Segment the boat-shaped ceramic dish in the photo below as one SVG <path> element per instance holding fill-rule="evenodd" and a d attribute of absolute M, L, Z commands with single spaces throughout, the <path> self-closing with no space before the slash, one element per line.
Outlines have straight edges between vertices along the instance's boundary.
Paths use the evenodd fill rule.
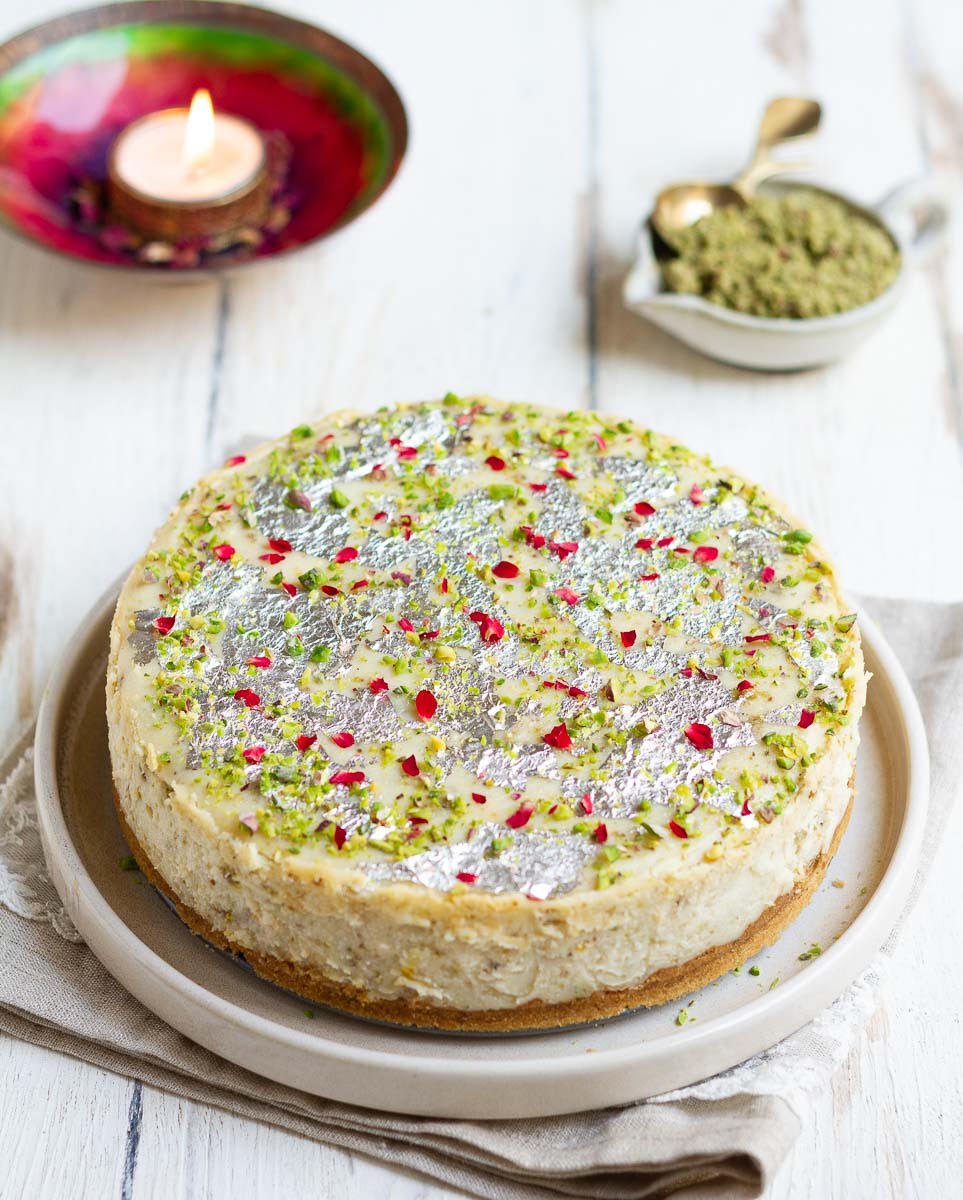
<path fill-rule="evenodd" d="M 771 318 L 744 314 L 692 295 L 672 293 L 665 288 L 651 225 L 647 220 L 640 230 L 636 261 L 624 283 L 623 298 L 627 307 L 705 355 L 730 364 L 759 370 L 790 371 L 820 366 L 842 358 L 878 328 L 898 302 L 914 262 L 939 241 L 949 221 L 949 202 L 940 185 L 929 178 L 900 186 L 874 205 L 864 206 L 844 195 L 797 180 L 766 184 L 764 191 L 772 193 L 800 188 L 816 191 L 841 202 L 882 227 L 901 251 L 901 267 L 895 280 L 877 299 L 844 313 L 818 318 Z"/>

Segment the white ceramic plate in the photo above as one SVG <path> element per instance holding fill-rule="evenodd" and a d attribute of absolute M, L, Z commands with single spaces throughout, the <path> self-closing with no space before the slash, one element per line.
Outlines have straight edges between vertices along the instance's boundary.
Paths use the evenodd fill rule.
<path fill-rule="evenodd" d="M 40 825 L 50 873 L 70 915 L 98 959 L 147 1007 L 194 1041 L 253 1072 L 315 1094 L 358 1105 L 414 1114 L 480 1118 L 536 1117 L 629 1102 L 692 1083 L 754 1055 L 796 1030 L 835 998 L 869 962 L 902 911 L 915 871 L 928 795 L 928 759 L 921 716 L 903 672 L 879 632 L 864 618 L 861 624 L 871 683 L 857 770 L 858 797 L 850 827 L 814 901 L 774 947 L 756 956 L 757 978 L 745 968 L 686 999 L 690 1019 L 681 1028 L 674 1022 L 682 1003 L 633 1013 L 597 1026 L 519 1037 L 448 1036 L 375 1025 L 315 1008 L 254 976 L 241 965 L 192 936 L 138 872 L 121 870 L 120 861 L 128 853 L 113 811 L 103 696 L 108 630 L 116 595 L 114 588 L 84 620 L 43 700 L 37 730 L 36 769 Z M 824 949 L 818 957 L 798 959 L 815 942 Z"/>

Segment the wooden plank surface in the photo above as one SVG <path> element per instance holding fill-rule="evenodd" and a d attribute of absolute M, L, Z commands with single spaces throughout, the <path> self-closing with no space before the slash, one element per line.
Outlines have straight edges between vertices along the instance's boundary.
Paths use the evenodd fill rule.
<path fill-rule="evenodd" d="M 870 201 L 898 181 L 937 168 L 957 187 L 963 174 L 963 9 L 933 0 L 743 0 L 737 5 L 620 0 L 491 0 L 487 3 L 302 0 L 285 6 L 355 41 L 387 68 L 403 91 L 412 121 L 411 155 L 391 193 L 360 223 L 318 250 L 223 283 L 171 288 L 139 286 L 65 265 L 0 239 L 0 337 L 5 425 L 0 447 L 1 724 L 6 731 L 31 714 L 64 639 L 99 592 L 135 556 L 183 486 L 249 436 L 275 432 L 318 410 L 418 398 L 454 389 L 625 412 L 741 468 L 779 492 L 830 544 L 852 589 L 943 598 L 963 596 L 963 565 L 952 520 L 963 500 L 959 447 L 963 408 L 963 240 L 955 236 L 945 257 L 919 271 L 892 322 L 847 362 L 826 370 L 779 378 L 749 374 L 707 362 L 622 310 L 619 293 L 640 216 L 657 188 L 671 179 L 732 174 L 746 155 L 761 104 L 777 92 L 813 92 L 826 106 L 825 130 L 812 150 L 821 180 Z M 289 1197 L 435 1199 L 454 1194 L 362 1159 L 142 1087 L 49 1052 L 0 1039 L 0 1126 L 5 1144 L 0 1197 L 249 1198 L 284 1190 Z M 770 1200 L 957 1195 L 963 1130 L 958 1074 L 963 1053 L 959 993 L 963 946 L 953 927 L 959 875 L 948 852 L 907 928 L 877 1016 L 829 1091 L 815 1105 Z M 0 36 L 23 25 L 25 6 L 0 0 Z M 37 0 L 28 18 L 40 20 L 61 5 Z M 963 838 L 963 814 L 957 811 L 946 842 Z"/>

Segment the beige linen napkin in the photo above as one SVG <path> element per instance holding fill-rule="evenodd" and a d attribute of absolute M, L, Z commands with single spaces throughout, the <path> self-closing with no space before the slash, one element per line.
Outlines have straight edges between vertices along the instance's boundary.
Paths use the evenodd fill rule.
<path fill-rule="evenodd" d="M 415 1170 L 438 1181 L 493 1200 L 535 1200 L 553 1195 L 605 1198 L 634 1198 L 676 1195 L 698 1200 L 758 1197 L 770 1183 L 793 1142 L 810 1097 L 825 1086 L 875 1006 L 883 959 L 810 1025 L 762 1055 L 696 1086 L 629 1107 L 538 1120 L 456 1121 L 385 1114 L 326 1101 L 262 1079 L 213 1055 L 172 1030 L 125 992 L 79 939 L 46 875 L 34 816 L 31 753 L 26 736 L 0 771 L 0 1003 L 0 1030 L 183 1096 Z M 875 599 L 865 605 L 886 632 L 917 690 L 933 749 L 931 818 L 913 898 L 917 897 L 957 791 L 963 763 L 963 740 L 957 735 L 963 708 L 963 607 Z M 896 932 L 884 948 L 891 952 Z"/>

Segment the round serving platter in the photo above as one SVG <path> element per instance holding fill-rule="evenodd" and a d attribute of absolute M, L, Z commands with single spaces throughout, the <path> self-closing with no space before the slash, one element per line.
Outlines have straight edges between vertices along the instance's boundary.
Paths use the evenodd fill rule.
<path fill-rule="evenodd" d="M 928 757 L 921 715 L 905 675 L 883 637 L 866 617 L 860 618 L 867 664 L 873 676 L 861 731 L 856 803 L 848 832 L 814 900 L 778 941 L 739 971 L 685 999 L 685 1024 L 676 1024 L 681 1003 L 635 1012 L 599 1025 L 524 1036 L 481 1037 L 429 1034 L 367 1023 L 313 1006 L 263 981 L 192 935 L 139 873 L 120 866 L 128 853 L 114 813 L 104 710 L 104 686 L 109 626 L 118 590 L 113 586 L 83 621 L 44 697 L 38 721 L 35 762 L 40 829 L 51 876 L 76 927 L 105 967 L 150 1010 L 202 1046 L 256 1073 L 303 1091 L 352 1104 L 414 1114 L 472 1118 L 543 1117 L 633 1101 L 696 1082 L 762 1051 L 800 1027 L 842 992 L 872 958 L 895 923 L 911 889 L 928 797 Z"/>

